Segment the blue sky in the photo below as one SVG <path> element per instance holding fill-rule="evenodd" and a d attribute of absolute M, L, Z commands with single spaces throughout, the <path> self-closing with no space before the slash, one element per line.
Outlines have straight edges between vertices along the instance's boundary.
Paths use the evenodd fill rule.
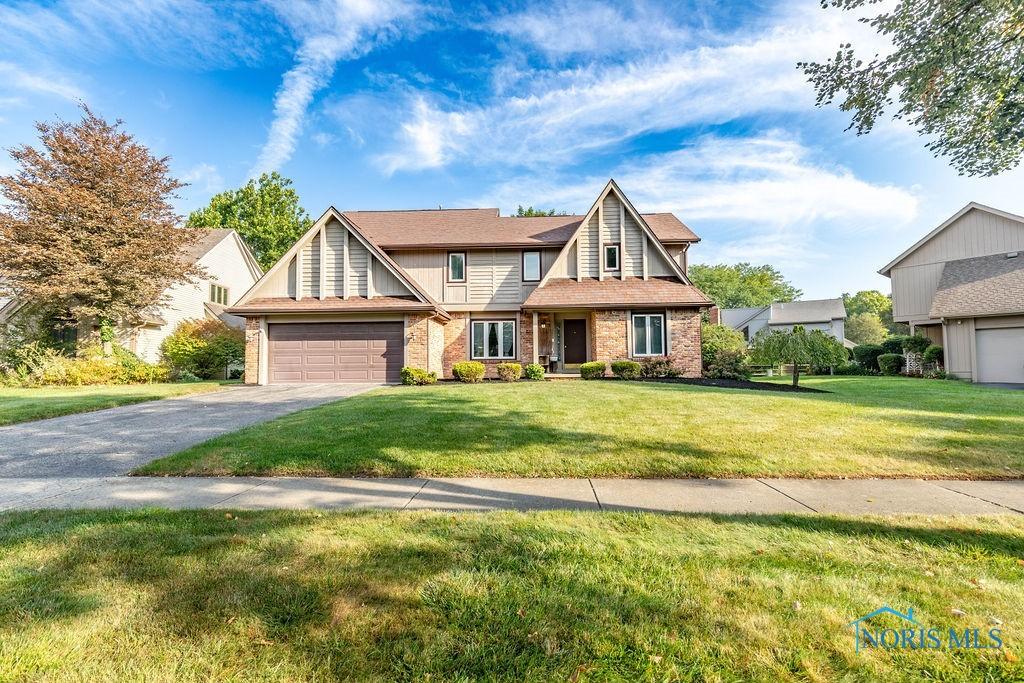
<path fill-rule="evenodd" d="M 174 173 L 191 183 L 177 204 L 183 214 L 261 171 L 275 169 L 292 178 L 308 211 L 316 217 L 329 205 L 344 209 L 498 206 L 506 214 L 520 204 L 584 212 L 608 178 L 613 176 L 642 211 L 672 211 L 704 238 L 691 254 L 694 261 L 773 263 L 811 299 L 867 288 L 889 289 L 877 269 L 971 199 L 1024 214 L 1023 170 L 988 179 L 962 178 L 924 149 L 924 140 L 902 123 L 885 121 L 868 137 L 844 131 L 849 119 L 835 108 L 816 109 L 812 90 L 795 67 L 797 60 L 825 58 L 844 40 L 873 51 L 886 48 L 855 16 L 821 9 L 817 1 L 629 3 L 558 1 L 449 4 L 408 0 L 220 0 L 61 0 L 43 3 L 2 1 L 0 9 L 0 145 L 7 147 L 35 140 L 33 121 L 75 117 L 78 98 L 107 118 L 118 118 L 157 154 L 171 156 Z M 12 170 L 5 156 L 0 172 Z"/>

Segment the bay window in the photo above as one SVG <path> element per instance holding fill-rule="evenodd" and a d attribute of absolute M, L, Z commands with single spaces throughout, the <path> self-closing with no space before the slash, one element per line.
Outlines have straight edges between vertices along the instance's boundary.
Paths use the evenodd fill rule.
<path fill-rule="evenodd" d="M 515 322 L 511 320 L 472 321 L 472 359 L 515 359 Z"/>
<path fill-rule="evenodd" d="M 665 355 L 665 330 L 663 314 L 635 314 L 632 319 L 633 345 L 633 356 L 656 356 Z"/>

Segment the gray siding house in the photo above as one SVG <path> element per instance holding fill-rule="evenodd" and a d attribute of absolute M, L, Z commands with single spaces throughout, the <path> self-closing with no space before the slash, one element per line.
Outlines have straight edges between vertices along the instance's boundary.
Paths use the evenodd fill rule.
<path fill-rule="evenodd" d="M 822 330 L 848 346 L 852 346 L 845 338 L 845 308 L 841 298 L 831 299 L 813 300 L 776 303 L 761 308 L 744 308 L 722 309 L 720 313 L 721 323 L 742 332 L 748 341 L 752 340 L 760 330 L 792 330 L 795 325 L 800 325 L 809 330 Z"/>
<path fill-rule="evenodd" d="M 908 323 L 914 332 L 925 335 L 944 347 L 946 370 L 962 378 L 977 382 L 1024 383 L 1024 217 L 972 202 L 915 243 L 878 272 L 892 281 L 893 317 L 895 321 Z"/>

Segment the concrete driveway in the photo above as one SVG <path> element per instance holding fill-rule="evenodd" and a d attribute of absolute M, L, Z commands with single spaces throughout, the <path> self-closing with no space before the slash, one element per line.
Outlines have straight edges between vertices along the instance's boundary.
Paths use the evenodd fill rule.
<path fill-rule="evenodd" d="M 241 386 L 212 393 L 161 400 L 9 426 L 0 428 L 0 478 L 101 477 L 123 474 L 140 465 L 219 435 L 303 409 L 349 397 L 380 386 L 376 384 Z"/>

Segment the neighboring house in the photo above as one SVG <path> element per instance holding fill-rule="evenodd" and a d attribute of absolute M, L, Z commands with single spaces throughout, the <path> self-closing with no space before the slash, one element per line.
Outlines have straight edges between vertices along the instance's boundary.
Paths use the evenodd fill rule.
<path fill-rule="evenodd" d="M 748 342 L 753 340 L 757 333 L 766 328 L 770 331 L 777 330 L 792 330 L 795 325 L 801 325 L 808 330 L 822 330 L 851 348 L 854 344 L 845 339 L 845 308 L 842 298 L 775 303 L 765 307 L 724 309 L 719 312 L 721 323 L 742 332 Z"/>
<path fill-rule="evenodd" d="M 893 321 L 908 323 L 913 332 L 925 335 L 944 348 L 946 370 L 962 378 L 980 382 L 1024 383 L 1024 217 L 971 202 L 909 248 L 878 272 L 892 279 Z"/>
<path fill-rule="evenodd" d="M 161 304 L 143 312 L 143 323 L 140 327 L 119 329 L 118 333 L 121 343 L 146 361 L 155 362 L 160 359 L 160 345 L 179 323 L 188 319 L 219 318 L 236 327 L 244 328 L 244 320 L 226 313 L 226 308 L 231 305 L 259 279 L 263 271 L 236 231 L 227 229 L 211 229 L 186 251 L 189 259 L 204 269 L 205 275 L 194 283 L 177 284 L 167 289 Z M 12 320 L 23 305 L 14 299 L 0 307 L 0 324 Z"/>
<path fill-rule="evenodd" d="M 453 364 L 470 359 L 483 361 L 492 377 L 499 362 L 541 363 L 553 372 L 575 372 L 583 361 L 654 357 L 672 358 L 688 376 L 700 375 L 700 312 L 712 304 L 687 278 L 687 249 L 700 239 L 672 214 L 640 214 L 611 180 L 586 215 L 520 218 L 500 216 L 497 209 L 338 212 L 332 206 L 229 312 L 247 318 L 246 382 L 251 383 L 398 381 L 401 366 L 416 366 L 450 377 Z"/>

